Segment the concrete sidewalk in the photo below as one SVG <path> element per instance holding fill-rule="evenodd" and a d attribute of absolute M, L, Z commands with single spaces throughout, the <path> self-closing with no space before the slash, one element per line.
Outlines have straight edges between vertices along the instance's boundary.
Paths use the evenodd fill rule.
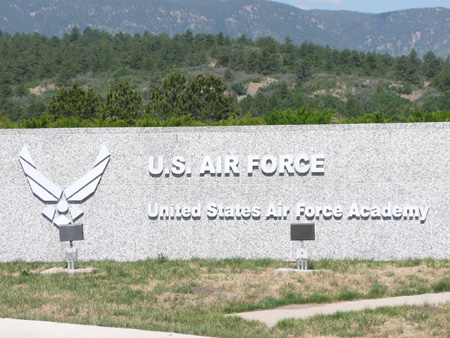
<path fill-rule="evenodd" d="M 5 338 L 91 338 L 170 338 L 197 338 L 200 336 L 187 335 L 164 332 L 156 332 L 132 329 L 116 328 L 83 325 L 59 323 L 39 321 L 8 319 L 0 318 L 0 337 Z"/>
<path fill-rule="evenodd" d="M 450 291 L 443 293 L 427 294 L 417 295 L 365 300 L 351 301 L 337 303 L 316 305 L 312 304 L 298 305 L 291 305 L 275 309 L 232 314 L 231 316 L 238 316 L 248 320 L 255 320 L 263 322 L 270 327 L 275 325 L 280 320 L 291 318 L 301 319 L 323 314 L 328 315 L 344 311 L 358 311 L 366 309 L 373 309 L 381 307 L 398 306 L 408 305 L 415 306 L 420 306 L 425 304 L 430 305 L 435 305 L 450 302 Z"/>

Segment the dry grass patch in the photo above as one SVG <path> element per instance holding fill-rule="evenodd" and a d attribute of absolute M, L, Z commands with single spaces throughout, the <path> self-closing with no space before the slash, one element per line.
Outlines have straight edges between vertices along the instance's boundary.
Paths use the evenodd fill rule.
<path fill-rule="evenodd" d="M 356 312 L 343 312 L 328 316 L 316 316 L 312 318 L 303 320 L 288 319 L 279 323 L 276 328 L 280 334 L 283 332 L 289 332 L 288 337 L 330 337 L 334 336 L 339 337 L 440 337 L 448 337 L 449 331 L 450 305 L 430 308 L 426 307 L 419 308 L 411 307 L 382 308 L 374 310 L 368 310 Z"/>
<path fill-rule="evenodd" d="M 60 275 L 43 276 L 30 272 L 50 268 L 49 264 L 6 263 L 0 265 L 0 316 L 74 322 L 83 324 L 130 327 L 160 331 L 175 331 L 183 333 L 221 337 L 233 337 L 358 336 L 377 337 L 421 333 L 441 335 L 444 327 L 449 325 L 450 313 L 448 307 L 439 307 L 442 311 L 433 308 L 405 310 L 399 310 L 394 313 L 363 313 L 303 321 L 293 321 L 269 329 L 261 323 L 251 322 L 224 316 L 231 312 L 265 309 L 283 306 L 309 306 L 314 303 L 325 303 L 352 299 L 385 297 L 402 294 L 411 294 L 435 291 L 434 285 L 441 283 L 439 290 L 450 289 L 450 261 L 416 261 L 396 262 L 348 261 L 338 262 L 330 261 L 310 262 L 315 269 L 328 269 L 330 273 L 274 275 L 274 268 L 295 267 L 290 263 L 267 260 L 250 261 L 241 259 L 217 261 L 196 260 L 186 261 L 172 261 L 162 258 L 133 263 L 99 262 L 89 262 L 98 270 L 90 275 Z"/>
<path fill-rule="evenodd" d="M 437 337 L 448 338 L 449 336 L 448 320 L 449 310 L 449 306 L 433 307 L 415 307 L 405 310 L 403 314 L 397 317 L 388 319 L 376 332 L 367 336 L 368 337 L 381 337 L 385 336 L 394 337 Z"/>
<path fill-rule="evenodd" d="M 43 304 L 43 305 L 37 308 L 31 308 L 31 307 L 27 310 L 31 313 L 29 314 L 35 315 L 41 317 L 51 317 L 56 319 L 57 320 L 63 319 L 68 317 L 69 315 L 70 310 L 67 308 L 63 308 L 63 309 L 53 304 Z"/>
<path fill-rule="evenodd" d="M 370 294 L 370 298 L 394 295 L 403 288 L 418 290 L 427 286 L 448 275 L 450 269 L 434 269 L 425 265 L 413 267 L 397 267 L 388 265 L 381 268 L 363 268 L 351 273 L 346 272 L 318 273 L 301 276 L 296 274 L 280 275 L 273 275 L 273 267 L 257 272 L 249 270 L 234 272 L 230 269 L 218 269 L 219 273 L 206 273 L 207 268 L 201 268 L 202 273 L 194 281 L 188 276 L 169 283 L 164 288 L 164 292 L 156 296 L 160 305 L 166 308 L 167 304 L 177 303 L 177 308 L 201 304 L 206 307 L 222 303 L 225 307 L 227 302 L 242 302 L 252 304 L 258 304 L 268 298 L 280 299 L 289 294 L 300 294 L 305 300 L 318 294 L 333 295 L 344 299 L 361 298 Z M 145 284 L 129 286 L 132 289 L 152 293 L 159 284 L 158 280 L 153 280 Z M 374 290 L 374 286 L 381 290 L 378 295 Z M 196 268 L 191 263 L 190 268 Z"/>
<path fill-rule="evenodd" d="M 130 285 L 130 289 L 135 291 L 137 290 L 147 292 L 152 292 L 159 284 L 159 282 L 155 280 L 150 280 L 148 283 L 144 284 L 134 285 Z"/>

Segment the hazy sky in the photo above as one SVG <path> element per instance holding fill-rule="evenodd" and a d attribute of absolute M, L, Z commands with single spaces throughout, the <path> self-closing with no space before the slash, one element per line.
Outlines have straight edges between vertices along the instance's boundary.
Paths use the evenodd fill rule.
<path fill-rule="evenodd" d="M 412 8 L 435 7 L 443 7 L 450 8 L 450 0 L 273 0 L 275 1 L 295 6 L 302 9 L 318 9 L 341 10 L 347 10 L 371 13 L 379 13 Z"/>

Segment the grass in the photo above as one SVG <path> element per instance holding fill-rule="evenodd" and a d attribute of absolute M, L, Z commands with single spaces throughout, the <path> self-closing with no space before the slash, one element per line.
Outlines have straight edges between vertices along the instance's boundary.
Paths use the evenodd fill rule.
<path fill-rule="evenodd" d="M 93 275 L 62 275 L 41 276 L 39 272 L 59 264 L 14 262 L 0 264 L 0 317 L 58 321 L 104 326 L 123 327 L 222 337 L 265 337 L 328 336 L 351 337 L 425 336 L 450 337 L 447 331 L 450 324 L 450 305 L 420 309 L 408 307 L 388 308 L 360 312 L 338 313 L 332 316 L 318 316 L 304 320 L 284 320 L 271 329 L 261 323 L 234 317 L 226 317 L 228 313 L 272 308 L 292 304 L 325 303 L 368 298 L 374 298 L 430 292 L 450 291 L 450 261 L 424 260 L 411 260 L 395 262 L 355 261 L 338 261 L 326 260 L 309 262 L 316 269 L 326 269 L 332 272 L 303 276 L 295 274 L 281 276 L 272 274 L 275 268 L 294 266 L 294 264 L 266 259 L 260 260 L 229 259 L 216 261 L 195 259 L 187 261 L 169 260 L 161 254 L 157 259 L 126 263 L 108 261 L 78 263 L 85 266 L 98 268 Z"/>
<path fill-rule="evenodd" d="M 277 324 L 276 329 L 287 331 L 294 337 L 299 336 L 309 337 L 314 336 L 367 337 L 449 337 L 448 326 L 450 306 L 447 305 L 439 308 L 431 307 L 424 308 L 414 307 L 405 307 L 383 308 L 354 312 L 343 312 L 328 316 L 318 316 L 305 320 L 298 320 L 290 319 L 281 321 Z"/>

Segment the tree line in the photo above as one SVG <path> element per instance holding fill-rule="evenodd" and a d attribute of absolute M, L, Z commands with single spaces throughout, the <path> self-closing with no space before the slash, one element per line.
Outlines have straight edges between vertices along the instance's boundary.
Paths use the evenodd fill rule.
<path fill-rule="evenodd" d="M 429 80 L 439 76 L 436 85 L 448 89 L 449 75 L 442 72 L 450 60 L 438 57 L 430 50 L 421 60 L 413 49 L 408 56 L 393 57 L 387 54 L 369 53 L 346 50 L 340 51 L 306 42 L 299 46 L 294 45 L 288 37 L 283 44 L 270 37 L 263 37 L 254 41 L 243 35 L 236 40 L 222 34 L 194 34 L 190 31 L 170 38 L 167 34 L 153 35 L 147 32 L 132 35 L 125 33 L 111 34 L 89 28 L 84 29 L 82 33 L 75 27 L 61 38 L 55 37 L 50 38 L 39 34 L 16 34 L 12 36 L 0 30 L 0 72 L 2 85 L 19 84 L 29 81 L 56 77 L 58 86 L 69 85 L 68 81 L 77 75 L 88 72 L 99 73 L 125 68 L 155 72 L 167 72 L 179 67 L 203 65 L 213 58 L 217 61 L 217 66 L 229 67 L 231 69 L 267 75 L 277 73 L 294 73 L 299 81 L 319 72 L 335 72 L 347 74 L 357 73 L 372 76 L 384 76 L 416 84 L 422 75 Z"/>

